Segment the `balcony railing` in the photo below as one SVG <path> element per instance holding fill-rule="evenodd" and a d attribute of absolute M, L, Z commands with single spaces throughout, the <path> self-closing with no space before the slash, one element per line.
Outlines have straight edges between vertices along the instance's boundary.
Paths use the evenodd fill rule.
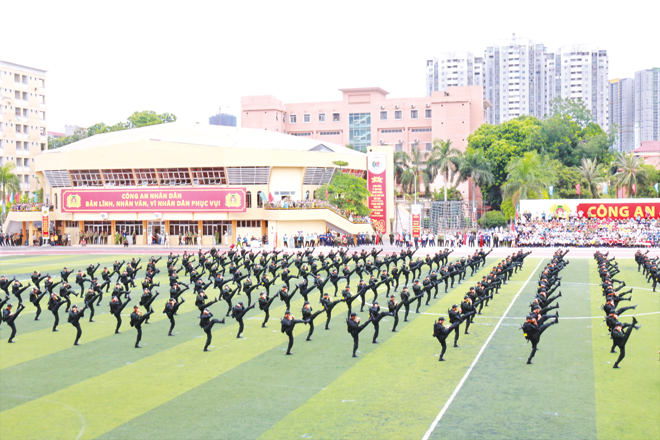
<path fill-rule="evenodd" d="M 43 206 L 48 206 L 50 211 L 54 211 L 54 207 L 52 204 L 48 205 L 41 203 L 14 203 L 11 207 L 11 211 L 24 212 L 30 212 L 41 211 Z"/>
<path fill-rule="evenodd" d="M 354 224 L 371 224 L 371 219 L 367 216 L 361 216 L 355 215 L 347 211 L 342 210 L 331 204 L 326 201 L 320 200 L 285 201 L 271 202 L 264 202 L 264 208 L 268 210 L 299 210 L 322 209 L 328 209 Z"/>

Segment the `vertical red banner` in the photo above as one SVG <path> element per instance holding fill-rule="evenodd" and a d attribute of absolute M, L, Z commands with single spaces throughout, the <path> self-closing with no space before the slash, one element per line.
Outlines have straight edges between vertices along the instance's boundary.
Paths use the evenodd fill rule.
<path fill-rule="evenodd" d="M 412 237 L 420 237 L 421 233 L 421 205 L 412 205 L 411 210 L 412 220 L 411 224 L 412 232 Z"/>
<path fill-rule="evenodd" d="M 373 225 L 376 230 L 385 234 L 387 231 L 386 219 L 387 197 L 386 174 L 386 153 L 368 153 L 367 158 L 367 171 L 368 169 L 367 179 L 368 191 L 372 194 L 368 199 L 368 206 L 372 211 L 370 217 Z"/>
<path fill-rule="evenodd" d="M 42 208 L 42 237 L 47 239 L 48 237 L 49 239 L 49 208 L 45 206 L 43 207 Z"/>

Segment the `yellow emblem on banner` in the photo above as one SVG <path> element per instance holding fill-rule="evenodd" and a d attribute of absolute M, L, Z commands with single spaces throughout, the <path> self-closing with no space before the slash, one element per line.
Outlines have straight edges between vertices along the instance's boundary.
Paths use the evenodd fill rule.
<path fill-rule="evenodd" d="M 240 208 L 241 206 L 241 198 L 240 194 L 236 193 L 228 193 L 226 197 L 225 203 L 227 208 L 228 207 L 233 207 Z"/>
<path fill-rule="evenodd" d="M 80 208 L 81 206 L 81 197 L 77 194 L 72 194 L 68 195 L 66 200 L 67 202 L 67 207 L 70 208 Z"/>

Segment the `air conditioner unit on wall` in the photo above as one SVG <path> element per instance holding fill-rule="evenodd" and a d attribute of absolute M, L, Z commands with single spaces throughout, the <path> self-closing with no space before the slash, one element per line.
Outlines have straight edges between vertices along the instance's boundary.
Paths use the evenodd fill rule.
<path fill-rule="evenodd" d="M 395 105 L 395 109 L 398 109 L 399 107 L 399 105 Z"/>
<path fill-rule="evenodd" d="M 101 213 L 100 216 L 101 219 L 104 220 L 108 219 L 109 217 L 107 213 Z"/>
<path fill-rule="evenodd" d="M 418 139 L 414 139 L 414 143 L 416 144 L 420 142 L 419 141 Z"/>
<path fill-rule="evenodd" d="M 162 219 L 163 218 L 163 214 L 161 213 L 154 213 L 154 218 L 158 219 Z"/>

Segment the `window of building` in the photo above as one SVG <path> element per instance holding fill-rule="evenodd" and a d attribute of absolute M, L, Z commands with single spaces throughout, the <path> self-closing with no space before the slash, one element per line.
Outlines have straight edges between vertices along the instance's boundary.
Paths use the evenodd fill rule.
<path fill-rule="evenodd" d="M 297 115 L 293 114 L 291 115 L 290 116 L 290 123 L 293 124 L 297 123 Z"/>
<path fill-rule="evenodd" d="M 380 120 L 387 120 L 388 112 L 386 111 L 381 111 L 380 114 Z"/>
<path fill-rule="evenodd" d="M 158 186 L 158 181 L 156 171 L 157 170 L 149 168 L 147 169 L 135 169 L 135 174 L 137 186 Z"/>
<path fill-rule="evenodd" d="M 401 133 L 402 131 L 402 129 L 385 129 L 381 130 L 381 133 Z"/>
<path fill-rule="evenodd" d="M 418 110 L 414 109 L 410 111 L 410 115 L 411 119 L 418 119 Z"/>
<path fill-rule="evenodd" d="M 412 128 L 411 131 L 414 132 L 430 132 L 433 130 L 430 128 Z"/>
<path fill-rule="evenodd" d="M 289 132 L 290 135 L 297 136 L 301 136 L 305 137 L 306 136 L 310 136 L 313 134 L 310 132 Z"/>
<path fill-rule="evenodd" d="M 170 235 L 176 236 L 183 235 L 185 236 L 189 233 L 196 235 L 198 234 L 199 224 L 198 226 L 198 221 L 170 221 Z"/>
<path fill-rule="evenodd" d="M 83 186 L 100 187 L 104 185 L 101 178 L 101 174 L 99 170 L 72 170 L 68 173 L 70 173 L 72 183 L 74 187 L 85 187 Z"/>
<path fill-rule="evenodd" d="M 311 121 L 311 115 L 309 114 L 304 114 L 303 117 L 303 122 L 306 123 L 310 123 Z"/>
<path fill-rule="evenodd" d="M 68 228 L 78 228 L 79 226 L 79 222 L 77 221 L 65 221 L 65 227 Z"/>
<path fill-rule="evenodd" d="M 335 122 L 340 122 L 340 113 L 333 113 L 332 116 L 332 121 Z"/>
<path fill-rule="evenodd" d="M 426 143 L 426 151 L 432 151 L 432 147 L 433 147 L 432 143 Z"/>
<path fill-rule="evenodd" d="M 191 168 L 192 177 L 193 181 L 193 185 L 227 185 L 227 180 L 225 170 L 223 167 L 203 167 L 201 168 Z"/>
<path fill-rule="evenodd" d="M 395 151 L 403 151 L 403 145 L 402 143 L 399 143 L 395 144 Z"/>
<path fill-rule="evenodd" d="M 102 170 L 103 178 L 106 186 L 135 186 L 135 180 L 132 169 L 114 169 L 112 170 Z"/>
<path fill-rule="evenodd" d="M 318 117 L 318 121 L 322 123 L 326 122 L 325 121 L 325 113 L 319 113 Z"/>
<path fill-rule="evenodd" d="M 432 110 L 430 109 L 426 109 L 425 112 L 425 118 L 427 119 L 431 119 L 432 117 Z"/>
<path fill-rule="evenodd" d="M 326 136 L 336 135 L 340 135 L 342 133 L 339 131 L 323 131 L 319 132 L 319 135 Z"/>
<path fill-rule="evenodd" d="M 192 182 L 188 168 L 159 168 L 157 170 L 160 182 L 160 186 L 188 186 L 192 185 Z"/>
<path fill-rule="evenodd" d="M 28 101 L 28 92 L 23 92 L 22 95 L 23 100 Z"/>
<path fill-rule="evenodd" d="M 238 227 L 245 228 L 254 228 L 261 227 L 261 220 L 237 220 L 237 229 Z"/>
<path fill-rule="evenodd" d="M 251 192 L 249 191 L 247 192 L 246 193 L 246 208 L 251 208 L 252 206 L 252 201 Z"/>
<path fill-rule="evenodd" d="M 263 208 L 263 202 L 264 194 L 262 191 L 258 191 L 257 196 L 257 207 L 259 208 Z"/>
<path fill-rule="evenodd" d="M 353 146 L 356 150 L 366 152 L 366 148 L 371 144 L 371 113 L 351 113 L 349 116 L 349 144 Z"/>
<path fill-rule="evenodd" d="M 402 111 L 400 110 L 396 110 L 394 115 L 394 119 L 397 120 L 401 120 L 402 118 Z"/>

